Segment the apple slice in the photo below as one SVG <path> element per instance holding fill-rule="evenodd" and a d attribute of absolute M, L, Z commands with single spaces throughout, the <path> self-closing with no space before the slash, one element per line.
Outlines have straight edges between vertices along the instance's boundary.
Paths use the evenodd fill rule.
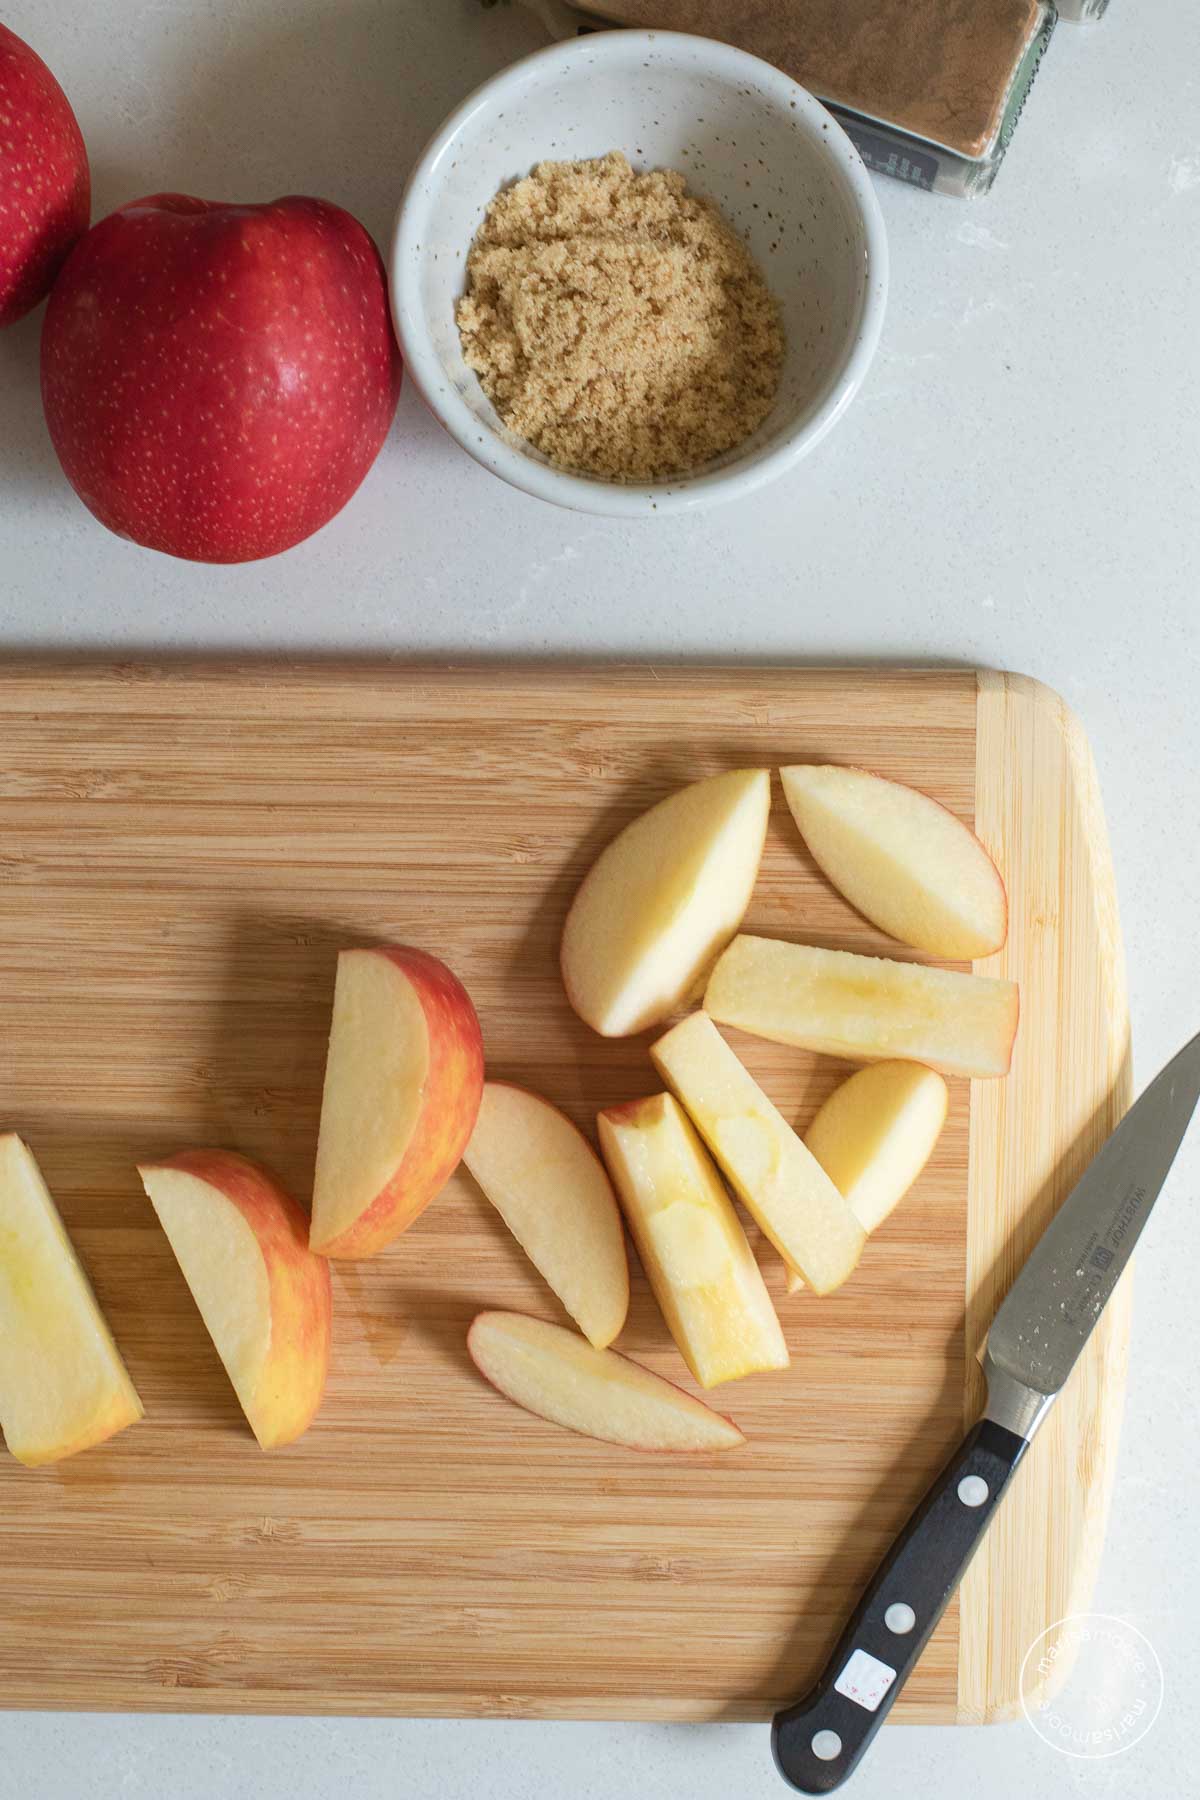
<path fill-rule="evenodd" d="M 788 1265 L 819 1294 L 830 1292 L 846 1280 L 858 1263 L 866 1233 L 828 1173 L 792 1129 L 704 1013 L 694 1013 L 651 1046 L 650 1055 L 657 1069 L 684 1107 L 737 1195 Z"/>
<path fill-rule="evenodd" d="M 328 1257 L 364 1257 L 377 1253 L 405 1230 L 443 1187 L 458 1164 L 475 1123 L 483 1086 L 483 1047 L 477 1015 L 464 987 L 441 961 L 419 950 L 396 946 L 345 950 L 339 956 L 317 1152 L 310 1241 L 313 1249 Z"/>
<path fill-rule="evenodd" d="M 714 968 L 704 999 L 704 1010 L 717 1021 L 774 1041 L 853 1061 L 899 1059 L 922 1062 L 953 1075 L 995 1077 L 1008 1073 L 1019 1014 L 1018 986 L 1010 981 L 746 935 L 734 939 Z"/>
<path fill-rule="evenodd" d="M 260 1447 L 268 1450 L 294 1441 L 307 1429 L 321 1403 L 328 1368 L 331 1322 L 331 1283 L 328 1263 L 308 1249 L 306 1216 L 298 1205 L 266 1171 L 232 1151 L 187 1151 L 139 1168 L 141 1179 Z"/>
<path fill-rule="evenodd" d="M 602 1111 L 598 1119 L 601 1146 L 648 1277 L 676 1343 L 695 1378 L 705 1388 L 757 1371 L 787 1367 L 789 1356 L 776 1313 L 732 1203 L 683 1110 L 672 1095 L 662 1094 Z"/>
<path fill-rule="evenodd" d="M 0 1419 L 9 1451 L 20 1462 L 31 1467 L 53 1462 L 100 1443 L 142 1417 L 144 1410 L 32 1153 L 15 1133 L 0 1134 Z"/>
<path fill-rule="evenodd" d="M 913 1062 L 885 1061 L 860 1069 L 835 1089 L 815 1116 L 806 1136 L 807 1147 L 846 1199 L 868 1235 L 886 1219 L 923 1170 L 943 1129 L 949 1104 L 946 1083 L 934 1070 Z M 789 1292 L 803 1285 L 793 1274 L 788 1281 Z"/>
<path fill-rule="evenodd" d="M 826 765 L 796 765 L 779 770 L 784 792 L 798 828 L 819 867 L 840 893 L 870 921 L 902 942 L 946 959 L 968 961 L 999 950 L 1007 935 L 1007 898 L 1003 880 L 979 839 L 961 820 L 923 792 L 859 769 Z"/>
<path fill-rule="evenodd" d="M 764 769 L 718 775 L 677 791 L 633 821 L 603 851 L 578 890 L 564 926 L 560 965 L 568 999 L 575 1012 L 603 1036 L 629 1036 L 664 1019 L 692 993 L 739 925 L 749 902 L 763 849 L 770 801 L 770 776 Z"/>
<path fill-rule="evenodd" d="M 470 1326 L 467 1348 L 480 1373 L 499 1391 L 531 1413 L 585 1435 L 644 1451 L 696 1452 L 737 1448 L 746 1440 L 734 1423 L 680 1388 L 616 1352 L 592 1346 L 568 1329 L 514 1313 L 492 1311 L 479 1314 Z"/>
<path fill-rule="evenodd" d="M 601 1349 L 612 1342 L 625 1322 L 629 1296 L 628 1264 L 620 1212 L 602 1162 L 574 1124 L 547 1101 L 526 1090 L 505 1083 L 485 1082 L 478 1119 L 462 1159 L 517 1241 L 593 1346 Z"/>

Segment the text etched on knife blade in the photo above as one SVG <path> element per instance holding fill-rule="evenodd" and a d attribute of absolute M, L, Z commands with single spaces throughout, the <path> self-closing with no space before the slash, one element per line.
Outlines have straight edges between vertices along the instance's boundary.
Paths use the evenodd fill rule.
<path fill-rule="evenodd" d="M 1063 1318 L 1073 1325 L 1082 1320 L 1089 1329 L 1105 1303 L 1109 1287 L 1107 1276 L 1124 1241 L 1146 1203 L 1147 1192 L 1144 1186 L 1137 1185 L 1126 1194 L 1103 1236 L 1096 1232 L 1091 1233 L 1077 1258 L 1073 1274 L 1079 1287 L 1072 1296 L 1064 1295 L 1059 1303 Z"/>

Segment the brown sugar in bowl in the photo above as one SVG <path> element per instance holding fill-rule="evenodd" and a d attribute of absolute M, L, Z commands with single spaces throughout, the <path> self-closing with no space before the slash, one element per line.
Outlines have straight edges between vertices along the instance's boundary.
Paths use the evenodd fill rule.
<path fill-rule="evenodd" d="M 482 86 L 448 119 L 417 162 L 400 203 L 390 254 L 393 316 L 409 373 L 440 422 L 477 461 L 523 491 L 579 511 L 644 518 L 702 507 L 743 496 L 794 467 L 842 417 L 864 378 L 878 341 L 888 288 L 886 239 L 872 183 L 851 143 L 821 105 L 782 72 L 728 45 L 672 33 L 624 31 L 598 34 L 540 50 Z M 751 437 L 688 475 L 620 482 L 561 469 L 505 426 L 464 357 L 455 314 L 464 292 L 470 248 L 494 194 L 544 162 L 600 157 L 618 148 L 637 169 L 678 169 L 692 192 L 710 200 L 746 245 L 778 302 L 786 348 L 777 396 Z"/>

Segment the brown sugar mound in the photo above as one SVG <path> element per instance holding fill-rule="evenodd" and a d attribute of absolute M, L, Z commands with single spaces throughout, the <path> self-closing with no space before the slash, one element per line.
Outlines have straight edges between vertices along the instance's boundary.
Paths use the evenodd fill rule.
<path fill-rule="evenodd" d="M 688 194 L 683 175 L 669 170 L 636 175 L 624 155 L 614 152 L 593 161 L 546 163 L 493 199 L 468 256 L 467 289 L 456 314 L 464 355 L 506 426 L 560 466 L 620 481 L 642 481 L 691 471 L 746 439 L 767 415 L 779 386 L 784 346 L 778 306 L 743 244 L 711 204 Z"/>

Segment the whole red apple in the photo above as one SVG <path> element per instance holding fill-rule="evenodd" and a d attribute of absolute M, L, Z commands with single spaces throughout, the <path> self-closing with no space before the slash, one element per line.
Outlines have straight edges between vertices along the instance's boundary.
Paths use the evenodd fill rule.
<path fill-rule="evenodd" d="M 87 228 L 90 212 L 90 174 L 84 141 L 70 103 L 49 69 L 25 42 L 0 23 L 0 328 L 15 322 L 44 298 L 70 248 Z"/>
<path fill-rule="evenodd" d="M 276 554 L 310 535 L 337 513 L 359 485 L 384 442 L 397 402 L 402 368 L 390 321 L 384 270 L 373 240 L 354 218 L 329 202 L 294 196 L 259 205 L 218 204 L 179 195 L 156 195 L 125 206 L 97 224 L 73 250 L 55 285 L 42 330 L 41 379 L 46 420 L 64 471 L 84 503 L 107 527 L 148 547 L 202 562 L 235 562 Z"/>

